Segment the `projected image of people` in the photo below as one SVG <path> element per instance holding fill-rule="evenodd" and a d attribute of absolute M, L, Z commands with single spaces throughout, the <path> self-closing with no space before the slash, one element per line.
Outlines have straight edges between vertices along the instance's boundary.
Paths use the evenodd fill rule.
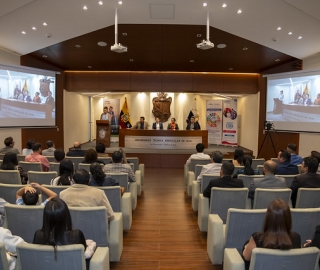
<path fill-rule="evenodd" d="M 280 130 L 295 130 L 308 131 L 319 130 L 320 124 L 320 71 L 307 74 L 305 72 L 303 75 L 298 73 L 286 75 L 276 74 L 278 75 L 268 77 L 266 109 L 266 120 L 273 122 L 275 127 Z"/>
<path fill-rule="evenodd" d="M 17 67 L 12 69 L 13 70 L 3 69 L 0 65 L 0 87 L 1 91 L 0 102 L 0 124 L 2 127 L 9 126 L 55 126 L 55 95 L 56 91 L 55 78 L 55 73 L 50 71 L 51 76 L 43 75 L 47 72 L 41 72 L 41 71 L 33 73 L 19 72 Z M 32 69 L 31 72 L 35 72 Z"/>

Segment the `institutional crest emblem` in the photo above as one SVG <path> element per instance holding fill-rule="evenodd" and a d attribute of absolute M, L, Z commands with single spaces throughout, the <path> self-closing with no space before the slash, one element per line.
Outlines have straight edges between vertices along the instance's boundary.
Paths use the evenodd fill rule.
<path fill-rule="evenodd" d="M 159 118 L 160 120 L 160 122 L 164 122 L 168 121 L 169 117 L 171 116 L 170 107 L 172 102 L 172 98 L 171 97 L 167 97 L 168 94 L 163 92 L 158 92 L 156 97 L 152 99 L 153 107 L 153 108 L 152 112 L 155 118 Z"/>
<path fill-rule="evenodd" d="M 104 129 L 100 129 L 99 132 L 99 137 L 100 139 L 104 139 L 106 134 L 106 130 Z"/>

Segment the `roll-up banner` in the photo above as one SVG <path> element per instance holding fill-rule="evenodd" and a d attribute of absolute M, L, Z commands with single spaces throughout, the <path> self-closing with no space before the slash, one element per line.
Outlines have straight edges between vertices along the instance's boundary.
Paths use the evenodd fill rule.
<path fill-rule="evenodd" d="M 206 103 L 206 128 L 208 131 L 208 143 L 211 144 L 221 144 L 222 130 L 222 101 L 220 100 L 207 100 Z"/>
<path fill-rule="evenodd" d="M 223 101 L 223 129 L 222 140 L 222 144 L 229 145 L 237 146 L 238 145 L 237 138 L 237 99 L 229 99 L 231 100 L 227 100 Z"/>

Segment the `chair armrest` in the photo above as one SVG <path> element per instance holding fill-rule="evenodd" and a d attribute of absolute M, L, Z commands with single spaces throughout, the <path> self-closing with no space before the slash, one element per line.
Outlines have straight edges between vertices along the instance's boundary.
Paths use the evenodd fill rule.
<path fill-rule="evenodd" d="M 192 207 L 194 211 L 198 211 L 198 203 L 200 191 L 200 183 L 194 180 L 193 182 L 192 180 Z"/>
<path fill-rule="evenodd" d="M 223 259 L 224 239 L 223 226 L 223 222 L 219 215 L 215 214 L 210 214 L 208 218 L 208 223 L 207 244 L 207 252 L 212 264 L 222 264 Z"/>
<path fill-rule="evenodd" d="M 137 186 L 137 195 L 138 197 L 141 193 L 141 172 L 140 170 L 136 170 L 135 175 Z"/>
<path fill-rule="evenodd" d="M 205 232 L 207 232 L 208 228 L 208 224 L 209 208 L 209 198 L 204 197 L 203 194 L 199 194 L 198 214 L 198 224 L 200 231 Z"/>
<path fill-rule="evenodd" d="M 141 172 L 141 186 L 145 185 L 144 184 L 145 169 L 145 164 L 139 164 L 139 169 Z"/>
<path fill-rule="evenodd" d="M 109 226 L 110 230 L 109 235 L 109 245 L 110 261 L 120 261 L 121 253 L 122 255 L 123 245 L 123 220 L 122 213 L 115 212 L 114 215 L 114 219 L 110 221 Z"/>
<path fill-rule="evenodd" d="M 189 166 L 190 165 L 184 164 L 184 182 L 186 186 L 188 183 L 188 178 Z"/>
<path fill-rule="evenodd" d="M 132 222 L 132 206 L 131 193 L 127 192 L 123 194 L 123 195 L 121 198 L 121 210 L 123 217 L 123 229 L 126 230 L 130 230 Z"/>
<path fill-rule="evenodd" d="M 187 193 L 189 197 L 192 195 L 192 181 L 195 180 L 195 176 L 194 172 L 190 171 L 188 173 L 188 180 L 187 189 Z"/>
<path fill-rule="evenodd" d="M 97 247 L 97 248 L 92 257 L 90 260 L 90 269 L 99 270 L 108 270 L 110 269 L 109 256 L 109 248 L 107 247 Z"/>
<path fill-rule="evenodd" d="M 137 205 L 137 182 L 129 182 L 129 192 L 131 193 L 132 205 L 132 210 L 135 210 Z"/>
<path fill-rule="evenodd" d="M 226 270 L 245 270 L 245 266 L 244 261 L 240 255 L 236 248 L 226 248 L 224 251 L 224 256 L 223 269 Z"/>

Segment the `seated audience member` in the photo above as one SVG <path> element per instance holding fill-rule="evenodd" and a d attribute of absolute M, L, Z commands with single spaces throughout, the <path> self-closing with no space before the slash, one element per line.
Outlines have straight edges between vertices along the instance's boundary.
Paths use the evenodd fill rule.
<path fill-rule="evenodd" d="M 278 154 L 278 162 L 275 174 L 284 175 L 292 175 L 297 174 L 299 173 L 298 168 L 297 166 L 290 163 L 291 158 L 291 154 L 288 151 L 284 150 L 280 150 Z"/>
<path fill-rule="evenodd" d="M 26 145 L 26 149 L 25 147 L 22 151 L 22 155 L 25 155 L 26 156 L 31 154 L 32 152 L 32 146 L 35 142 L 35 140 L 32 139 L 28 140 L 28 141 Z"/>
<path fill-rule="evenodd" d="M 232 176 L 234 169 L 234 165 L 229 162 L 224 162 L 221 167 L 220 174 L 220 178 L 211 180 L 206 188 L 203 192 L 203 196 L 209 198 L 210 200 L 211 194 L 211 188 L 213 187 L 226 188 L 242 188 L 244 187 L 242 179 L 232 178 Z"/>
<path fill-rule="evenodd" d="M 56 151 L 55 147 L 55 143 L 54 145 L 53 141 L 50 140 L 46 142 L 47 148 L 48 149 L 42 150 L 42 155 L 47 156 L 53 156 L 55 149 Z"/>
<path fill-rule="evenodd" d="M 65 159 L 61 161 L 59 167 L 59 174 L 56 178 L 52 179 L 50 184 L 53 185 L 59 186 L 66 185 L 72 185 L 73 183 L 72 177 L 73 177 L 74 168 L 73 164 L 71 160 L 70 160 Z"/>
<path fill-rule="evenodd" d="M 161 123 L 159 118 L 157 117 L 156 116 L 155 121 L 152 126 L 152 129 L 155 130 L 163 130 L 163 124 Z"/>
<path fill-rule="evenodd" d="M 130 165 L 122 163 L 123 159 L 123 156 L 121 152 L 119 151 L 115 151 L 112 155 L 112 163 L 105 165 L 103 169 L 108 178 L 112 176 L 109 174 L 116 173 L 127 173 L 128 175 L 129 182 L 134 182 L 136 181 L 135 176 Z"/>
<path fill-rule="evenodd" d="M 232 162 L 234 166 L 244 166 L 243 162 L 244 152 L 242 149 L 238 148 L 236 148 L 234 152 L 234 158 Z"/>
<path fill-rule="evenodd" d="M 207 159 L 211 159 L 209 155 L 208 154 L 204 154 L 203 152 L 205 148 L 205 147 L 202 143 L 198 143 L 196 146 L 196 150 L 197 152 L 196 154 L 192 154 L 186 162 L 186 165 L 189 165 L 191 161 L 191 159 L 198 159 L 202 160 Z"/>
<path fill-rule="evenodd" d="M 255 189 L 258 188 L 268 188 L 272 189 L 281 188 L 288 188 L 285 179 L 282 177 L 277 177 L 274 175 L 277 165 L 274 161 L 270 160 L 267 160 L 264 164 L 263 168 L 263 172 L 265 176 L 262 178 L 254 178 L 251 183 L 250 185 L 248 197 L 252 199 L 253 201 L 254 197 Z"/>
<path fill-rule="evenodd" d="M 31 186 L 27 186 L 23 187 L 16 192 L 16 204 L 19 205 L 37 205 L 38 203 L 39 196 L 36 190 L 36 188 L 38 189 L 48 197 L 41 205 L 44 205 L 53 198 L 57 196 L 58 195 L 54 192 L 42 186 L 37 183 L 30 183 Z"/>
<path fill-rule="evenodd" d="M 73 149 L 68 151 L 66 155 L 66 156 L 77 157 L 84 157 L 86 151 L 81 149 L 81 144 L 79 142 L 75 142 L 74 145 Z"/>
<path fill-rule="evenodd" d="M 140 119 L 141 120 L 137 122 L 132 128 L 133 129 L 147 129 L 149 128 L 149 124 L 145 121 L 145 117 L 141 116 Z"/>
<path fill-rule="evenodd" d="M 98 157 L 107 157 L 110 156 L 106 153 L 105 152 L 106 148 L 104 144 L 102 143 L 100 143 L 96 145 L 95 149 L 98 154 Z"/>
<path fill-rule="evenodd" d="M 202 129 L 200 127 L 200 123 L 199 125 L 198 121 L 195 121 L 195 117 L 193 115 L 190 119 L 190 121 L 187 125 L 186 130 L 198 130 Z"/>
<path fill-rule="evenodd" d="M 73 230 L 72 227 L 72 221 L 71 217 L 70 212 L 66 203 L 62 200 L 58 198 L 54 198 L 49 202 L 45 205 L 43 216 L 43 222 L 42 229 L 37 230 L 34 235 L 33 244 L 50 245 L 54 247 L 54 256 L 56 260 L 56 247 L 59 246 L 75 244 L 81 244 L 84 246 L 87 269 L 89 269 L 89 260 L 93 254 L 96 247 L 96 243 L 92 241 L 89 247 L 87 244 L 84 235 L 82 231 L 77 229 Z"/>
<path fill-rule="evenodd" d="M 317 174 L 320 174 L 320 153 L 317 151 L 311 151 L 311 157 L 313 157 L 317 159 L 319 163 L 319 168 L 318 166 Z"/>
<path fill-rule="evenodd" d="M 297 148 L 296 144 L 290 143 L 287 146 L 287 150 L 291 155 L 290 163 L 293 165 L 303 164 L 302 163 L 302 157 L 298 155 L 296 155 L 296 152 Z"/>
<path fill-rule="evenodd" d="M 101 163 L 101 164 L 105 164 L 102 160 L 98 160 L 98 154 L 95 149 L 88 149 L 88 151 L 87 149 L 85 153 L 84 160 L 80 163 L 91 164 L 94 162 Z"/>
<path fill-rule="evenodd" d="M 74 184 L 70 187 L 60 192 L 60 198 L 65 201 L 68 206 L 82 207 L 105 206 L 107 210 L 107 214 L 108 220 L 114 219 L 114 213 L 109 201 L 105 194 L 103 190 L 88 186 L 90 178 L 89 174 L 85 169 L 81 169 L 76 171 L 73 177 Z"/>
<path fill-rule="evenodd" d="M 301 172 L 303 172 L 299 175 L 295 176 L 292 182 L 290 189 L 292 190 L 291 197 L 292 202 L 292 206 L 295 207 L 298 190 L 300 187 L 307 188 L 320 188 L 320 175 L 316 173 L 318 169 L 319 163 L 317 159 L 313 157 L 304 157 L 302 163 Z"/>
<path fill-rule="evenodd" d="M 242 253 L 245 263 L 245 269 L 249 269 L 252 252 L 253 248 L 262 248 L 275 249 L 286 250 L 298 248 L 301 248 L 301 240 L 300 235 L 292 230 L 292 224 L 291 213 L 290 208 L 287 203 L 280 199 L 276 199 L 271 202 L 267 210 L 264 222 L 263 232 L 257 232 L 253 233 L 249 241 L 245 245 Z"/>
<path fill-rule="evenodd" d="M 49 171 L 49 162 L 45 156 L 41 155 L 41 144 L 38 142 L 36 142 L 32 147 L 33 153 L 25 157 L 25 161 L 28 162 L 40 162 L 42 165 L 42 171 L 46 172 Z"/>
<path fill-rule="evenodd" d="M 316 248 L 320 249 L 320 225 L 317 225 L 315 233 L 312 240 L 306 240 L 306 243 L 302 246 L 305 247 L 318 247 Z"/>
<path fill-rule="evenodd" d="M 126 158 L 126 154 L 123 148 L 119 148 L 119 150 L 118 150 L 122 155 L 122 159 L 121 163 L 123 164 L 127 164 L 130 163 Z"/>
<path fill-rule="evenodd" d="M 203 166 L 199 176 L 197 178 L 197 182 L 202 182 L 203 175 L 206 174 L 220 174 L 223 158 L 223 154 L 219 151 L 214 151 L 212 154 L 211 162 L 212 160 L 212 162 Z"/>
<path fill-rule="evenodd" d="M 37 93 L 36 91 L 35 96 L 33 100 L 33 102 L 37 103 L 41 103 L 40 93 L 38 91 Z"/>
<path fill-rule="evenodd" d="M 19 243 L 21 243 L 25 242 L 22 238 L 18 236 L 12 235 L 11 231 L 2 227 L 0 227 L 0 242 L 3 243 L 4 243 L 6 252 L 6 257 L 8 261 L 9 270 L 13 270 L 16 269 L 16 256 L 17 258 L 16 252 L 16 248 Z"/>
<path fill-rule="evenodd" d="M 54 153 L 55 162 L 59 163 L 63 160 L 65 159 L 65 153 L 63 149 L 61 148 L 59 148 L 55 150 Z"/>
<path fill-rule="evenodd" d="M 0 167 L 1 170 L 18 170 L 20 174 L 21 182 L 22 185 L 27 184 L 28 180 L 28 174 L 19 166 L 18 165 L 17 155 L 16 154 L 12 152 L 9 152 L 5 154 L 3 158 L 3 161 Z"/>
<path fill-rule="evenodd" d="M 19 150 L 18 149 L 13 147 L 15 143 L 12 137 L 7 137 L 4 141 L 5 147 L 1 149 L 0 148 L 0 153 L 3 154 L 7 153 L 8 152 L 12 152 L 16 154 L 20 154 Z"/>
<path fill-rule="evenodd" d="M 170 130 L 179 130 L 178 123 L 177 125 L 176 120 L 175 118 L 171 118 L 171 123 L 168 124 L 167 129 Z"/>
<path fill-rule="evenodd" d="M 244 154 L 243 159 L 244 168 L 239 169 L 233 176 L 234 178 L 238 178 L 239 173 L 240 174 L 249 175 L 259 175 L 259 173 L 257 169 L 252 169 L 252 157 Z"/>

